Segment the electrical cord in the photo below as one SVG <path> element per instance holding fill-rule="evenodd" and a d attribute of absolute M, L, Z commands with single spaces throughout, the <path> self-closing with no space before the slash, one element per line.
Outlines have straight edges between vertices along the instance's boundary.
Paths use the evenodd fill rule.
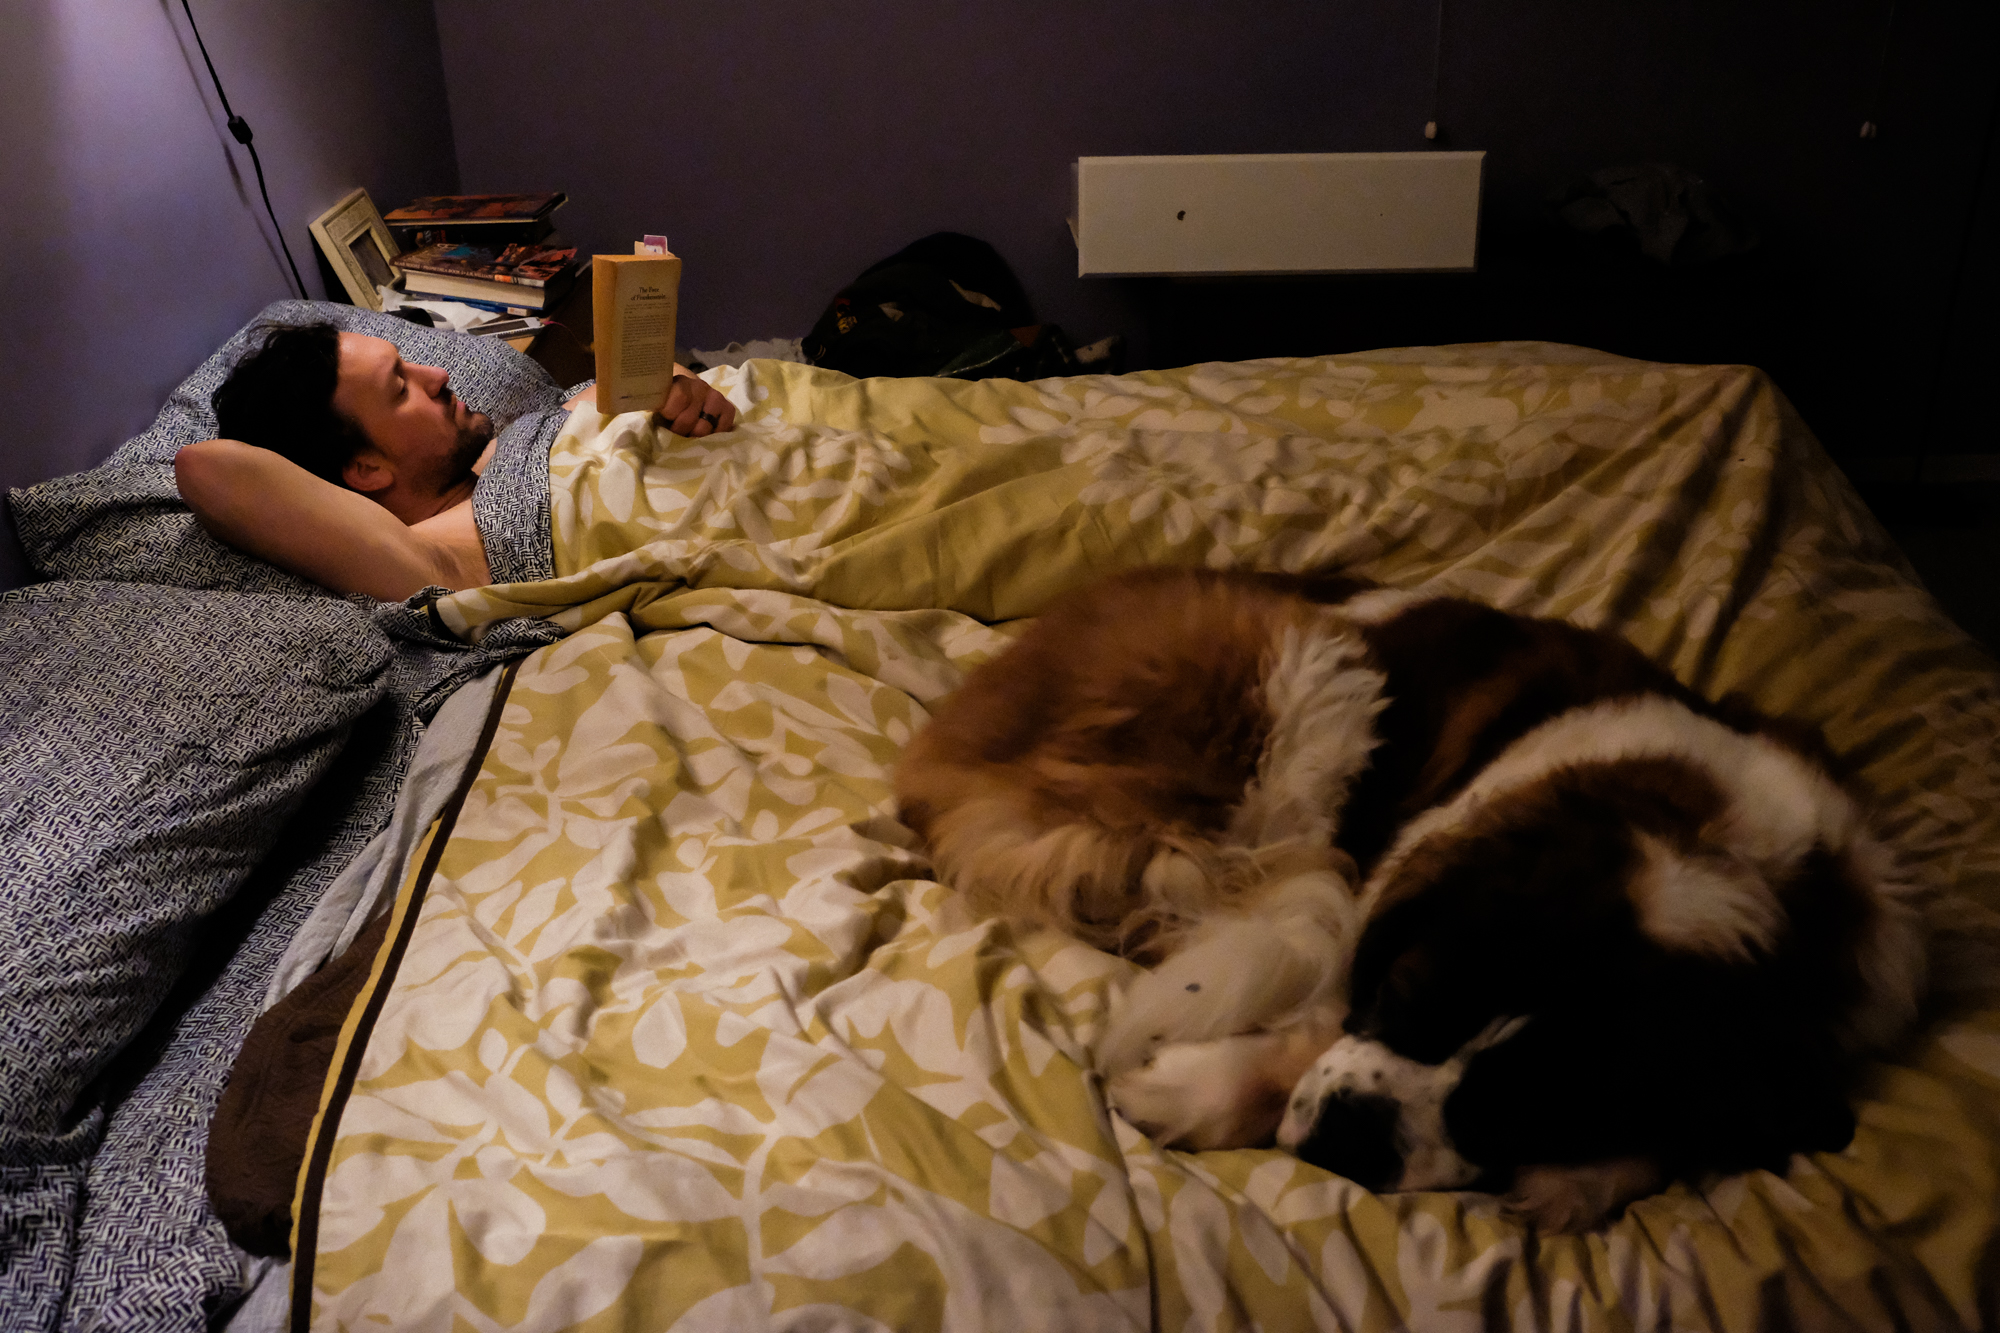
<path fill-rule="evenodd" d="M 246 120 L 233 112 L 192 15 L 188 0 L 182 0 L 183 7 L 226 116 L 228 128 L 234 138 L 249 150 L 261 195 L 302 300 L 310 299 L 270 200 L 260 159 L 252 141 L 253 133 Z"/>
<path fill-rule="evenodd" d="M 1868 114 L 1859 130 L 1859 137 L 1870 141 L 1878 136 L 1880 127 L 1879 118 L 1883 113 L 1883 103 L 1887 88 L 1895 31 L 1897 0 L 1891 0 L 1888 4 L 1875 80 L 1868 99 Z"/>
<path fill-rule="evenodd" d="M 1436 141 L 1439 134 L 1439 105 L 1441 98 L 1442 72 L 1442 48 L 1445 26 L 1445 0 L 1436 0 L 1436 22 L 1434 38 L 1430 118 L 1423 128 L 1423 137 L 1429 141 Z"/>

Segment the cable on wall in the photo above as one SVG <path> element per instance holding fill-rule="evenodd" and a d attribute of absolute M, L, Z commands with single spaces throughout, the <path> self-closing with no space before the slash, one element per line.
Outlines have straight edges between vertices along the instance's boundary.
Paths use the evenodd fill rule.
<path fill-rule="evenodd" d="M 1895 27 L 1897 5 L 1894 0 L 1889 1 L 1874 85 L 1870 95 L 1868 112 L 1860 128 L 1859 135 L 1862 139 L 1872 139 L 1878 136 L 1881 110 L 1886 93 Z"/>
<path fill-rule="evenodd" d="M 187 0 L 182 0 L 183 7 L 226 116 L 228 129 L 235 139 L 249 150 L 262 198 L 286 259 L 301 299 L 310 299 L 305 285 L 300 275 L 270 201 L 261 162 L 253 143 L 253 133 L 246 120 L 233 112 L 194 20 Z"/>
<path fill-rule="evenodd" d="M 1436 17 L 1433 56 L 1433 75 L 1431 95 L 1430 117 L 1424 126 L 1423 135 L 1426 140 L 1435 141 L 1439 134 L 1439 106 L 1441 98 L 1442 66 L 1442 47 L 1445 19 L 1445 0 L 1436 0 Z"/>

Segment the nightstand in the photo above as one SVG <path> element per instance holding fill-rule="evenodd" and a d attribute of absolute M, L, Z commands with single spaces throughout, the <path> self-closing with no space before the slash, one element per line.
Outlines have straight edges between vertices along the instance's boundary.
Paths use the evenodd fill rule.
<path fill-rule="evenodd" d="M 543 366 L 559 386 L 566 388 L 596 378 L 595 359 L 591 344 L 593 333 L 593 285 L 586 271 L 573 283 L 568 295 L 541 316 L 549 322 L 542 329 L 504 340 Z"/>

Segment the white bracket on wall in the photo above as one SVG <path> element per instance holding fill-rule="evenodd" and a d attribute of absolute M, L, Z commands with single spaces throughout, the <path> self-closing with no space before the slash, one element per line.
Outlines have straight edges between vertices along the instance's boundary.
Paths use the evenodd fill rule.
<path fill-rule="evenodd" d="M 1078 248 L 1079 276 L 1279 274 L 1381 271 L 1471 271 L 1475 266 L 1483 152 L 1420 152 L 1082 157 L 1074 165 L 1075 190 L 1070 226 Z"/>

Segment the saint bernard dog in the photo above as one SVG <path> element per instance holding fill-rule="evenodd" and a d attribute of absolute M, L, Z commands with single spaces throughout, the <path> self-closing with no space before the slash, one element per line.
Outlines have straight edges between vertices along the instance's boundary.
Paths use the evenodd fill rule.
<path fill-rule="evenodd" d="M 1504 1190 L 1511 1208 L 1544 1230 L 1592 1229 L 1676 1175 L 1782 1165 L 1792 1152 L 1841 1149 L 1853 1135 L 1848 1085 L 1859 1058 L 1894 1041 L 1913 1020 L 1925 980 L 1925 943 L 1909 888 L 1812 737 L 1731 701 L 1710 704 L 1619 638 L 1446 595 L 1383 589 L 1352 579 L 1151 568 L 1115 577 L 1063 599 L 936 710 L 896 773 L 901 817 L 927 844 L 939 874 L 983 912 L 1046 925 L 1150 965 L 1114 1008 L 1096 1056 L 1112 1105 L 1155 1140 L 1190 1150 L 1276 1144 L 1373 1190 Z"/>

